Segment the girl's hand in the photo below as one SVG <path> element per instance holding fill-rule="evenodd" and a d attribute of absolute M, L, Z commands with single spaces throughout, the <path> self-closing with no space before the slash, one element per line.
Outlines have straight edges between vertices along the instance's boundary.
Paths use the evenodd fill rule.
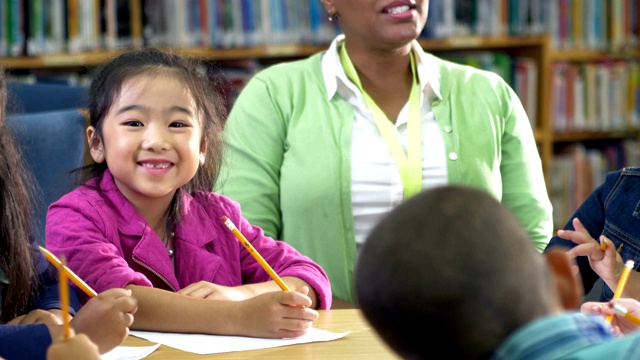
<path fill-rule="evenodd" d="M 188 286 L 178 291 L 179 294 L 202 299 L 230 301 L 239 301 L 246 300 L 254 296 L 243 287 L 244 286 L 230 287 L 219 285 L 204 281 L 199 281 Z"/>
<path fill-rule="evenodd" d="M 42 323 L 49 326 L 52 325 L 62 325 L 62 319 L 52 312 L 45 310 L 40 309 L 36 309 L 31 311 L 27 314 L 19 316 L 7 322 L 7 325 L 25 325 L 38 323 Z"/>
<path fill-rule="evenodd" d="M 619 314 L 613 309 L 613 305 L 616 304 L 620 305 L 629 311 L 628 312 L 640 318 L 640 302 L 630 298 L 620 298 L 607 302 L 586 302 L 581 305 L 581 312 L 587 314 L 599 314 L 604 316 L 613 315 L 613 319 L 612 324 L 615 334 L 620 335 L 627 334 L 638 330 L 639 326 Z"/>
<path fill-rule="evenodd" d="M 120 288 L 114 288 L 103 292 L 92 298 L 81 308 L 71 322 L 71 324 L 76 333 L 83 333 L 88 335 L 92 341 L 97 344 L 101 354 L 105 353 L 122 343 L 128 335 L 128 327 L 132 324 L 134 319 L 133 315 L 137 309 L 137 300 L 131 296 L 131 291 Z"/>
<path fill-rule="evenodd" d="M 592 238 L 588 232 L 581 223 L 578 218 L 574 218 L 572 223 L 576 231 L 566 230 L 558 230 L 558 236 L 564 239 L 572 241 L 578 245 L 568 251 L 567 254 L 572 258 L 579 256 L 587 256 L 591 267 L 610 288 L 615 290 L 621 270 L 624 265 L 620 256 L 617 252 L 612 241 L 604 236 L 600 236 L 600 241 L 604 242 L 607 246 L 605 251 L 601 250 L 599 242 Z"/>
<path fill-rule="evenodd" d="M 244 301 L 238 302 L 237 313 L 237 333 L 249 336 L 268 338 L 294 338 L 304 335 L 318 317 L 318 312 L 310 308 L 312 301 L 307 295 L 309 291 L 309 287 L 303 286 L 296 291 L 278 291 L 265 293 Z"/>
<path fill-rule="evenodd" d="M 47 350 L 47 360 L 83 359 L 92 360 L 95 359 L 100 359 L 99 347 L 91 341 L 88 336 L 81 334 L 74 336 L 72 329 L 72 336 L 67 339 L 60 337 L 55 338 L 53 343 Z"/>

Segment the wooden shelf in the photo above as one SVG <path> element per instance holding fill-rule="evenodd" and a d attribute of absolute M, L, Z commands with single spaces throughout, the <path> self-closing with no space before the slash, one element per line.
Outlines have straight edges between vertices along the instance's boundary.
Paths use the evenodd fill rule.
<path fill-rule="evenodd" d="M 493 50 L 507 48 L 527 47 L 544 45 L 547 35 L 542 35 L 538 36 L 514 36 L 484 37 L 477 36 L 469 37 L 463 37 L 439 40 L 429 39 L 419 39 L 419 42 L 426 51 L 440 51 L 463 50 L 475 49 L 476 50 Z"/>
<path fill-rule="evenodd" d="M 611 51 L 603 51 L 581 50 L 575 50 L 565 51 L 555 50 L 550 53 L 550 57 L 552 61 L 562 61 L 585 62 L 599 61 L 605 59 L 623 59 L 623 60 L 640 57 L 640 51 L 636 49 L 627 49 L 615 52 Z"/>
<path fill-rule="evenodd" d="M 557 143 L 566 142 L 574 142 L 594 140 L 619 139 L 631 138 L 640 136 L 640 130 L 630 130 L 628 131 L 619 131 L 597 132 L 578 132 L 556 133 L 553 134 L 553 141 Z"/>
<path fill-rule="evenodd" d="M 265 46 L 248 48 L 216 49 L 204 48 L 185 48 L 172 50 L 182 55 L 203 60 L 234 60 L 258 58 L 262 59 L 296 57 L 304 57 L 326 49 L 329 45 L 303 45 L 295 44 L 291 45 Z M 124 50 L 102 50 L 65 54 L 57 54 L 42 56 L 28 57 L 0 58 L 0 65 L 7 69 L 43 69 L 73 67 L 81 66 L 88 67 L 97 66 L 105 63 L 128 49 Z"/>
<path fill-rule="evenodd" d="M 248 48 L 214 49 L 210 48 L 191 48 L 173 49 L 178 53 L 189 57 L 207 60 L 271 59 L 294 57 L 304 57 L 326 49 L 328 45 L 314 45 L 293 44 L 289 45 L 263 46 Z M 98 50 L 86 52 L 55 54 L 43 56 L 6 58 L 0 58 L 0 65 L 7 69 L 42 69 L 72 67 L 91 67 L 101 65 L 126 50 Z M 426 51 L 477 50 L 488 50 L 522 48 L 534 46 L 543 46 L 546 36 L 502 37 L 466 37 L 451 39 L 437 40 L 419 39 L 420 43 Z"/>

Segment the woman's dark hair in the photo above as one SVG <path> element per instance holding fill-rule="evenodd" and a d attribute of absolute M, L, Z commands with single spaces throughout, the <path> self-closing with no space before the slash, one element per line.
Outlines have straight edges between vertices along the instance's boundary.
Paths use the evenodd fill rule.
<path fill-rule="evenodd" d="M 0 67 L 0 267 L 7 274 L 9 281 L 3 300 L 0 322 L 4 323 L 24 313 L 37 287 L 37 276 L 33 259 L 31 244 L 33 217 L 30 194 L 34 193 L 33 181 L 22 160 L 22 155 L 15 144 L 9 128 L 4 122 L 5 105 L 7 97 L 4 70 Z"/>
<path fill-rule="evenodd" d="M 158 73 L 174 76 L 181 81 L 194 100 L 201 120 L 202 132 L 201 146 L 206 146 L 204 165 L 200 166 L 195 175 L 182 189 L 188 193 L 198 190 L 211 191 L 216 182 L 222 162 L 222 133 L 226 116 L 226 107 L 220 92 L 220 79 L 209 74 L 204 65 L 195 60 L 191 60 L 167 51 L 161 51 L 155 48 L 144 48 L 122 54 L 100 68 L 95 73 L 89 91 L 89 124 L 95 128 L 94 137 L 102 138 L 102 128 L 104 120 L 119 95 L 124 83 L 132 78 L 142 76 L 152 77 Z M 107 162 L 93 163 L 82 168 L 81 183 L 102 175 L 108 167 Z M 180 191 L 177 191 L 167 218 L 167 230 L 171 229 L 180 219 Z"/>

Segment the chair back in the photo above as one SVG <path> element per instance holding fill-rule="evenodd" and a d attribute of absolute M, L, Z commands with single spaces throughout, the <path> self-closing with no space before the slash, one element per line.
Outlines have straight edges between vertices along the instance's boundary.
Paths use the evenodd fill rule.
<path fill-rule="evenodd" d="M 27 83 L 12 81 L 7 82 L 8 99 L 6 109 L 6 114 L 17 114 L 69 109 L 88 107 L 88 88 L 84 86 L 75 86 L 59 84 L 37 83 Z"/>
<path fill-rule="evenodd" d="M 74 188 L 77 183 L 78 177 L 69 172 L 84 165 L 86 141 L 85 132 L 86 120 L 85 113 L 79 109 L 63 110 L 6 116 L 5 120 L 10 129 L 17 144 L 22 152 L 24 161 L 34 177 L 39 194 L 33 194 L 37 229 L 35 234 L 39 243 L 44 245 L 44 234 L 46 214 L 49 205 Z"/>

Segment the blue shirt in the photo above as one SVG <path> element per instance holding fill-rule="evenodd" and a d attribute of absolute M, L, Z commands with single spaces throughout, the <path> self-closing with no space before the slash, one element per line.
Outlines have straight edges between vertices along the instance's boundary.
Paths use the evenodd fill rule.
<path fill-rule="evenodd" d="M 611 326 L 601 316 L 585 315 L 574 311 L 557 315 L 541 318 L 522 327 L 505 339 L 492 356 L 492 360 L 539 359 L 635 359 L 640 359 L 640 332 L 633 333 L 622 337 L 617 337 L 613 334 Z"/>
<path fill-rule="evenodd" d="M 597 240 L 602 234 L 610 239 L 619 251 L 623 261 L 631 259 L 635 261 L 635 271 L 640 265 L 640 167 L 628 167 L 608 174 L 604 183 L 594 190 L 568 221 L 563 229 L 570 230 L 575 230 L 571 220 L 577 217 L 592 237 Z M 592 269 L 586 256 L 579 256 L 576 260 L 585 290 L 585 294 L 589 292 L 599 277 Z M 554 235 L 547 246 L 545 251 L 554 246 L 562 246 L 573 249 L 577 244 Z M 609 301 L 613 295 L 613 291 L 604 283 L 600 297 L 601 301 Z"/>

